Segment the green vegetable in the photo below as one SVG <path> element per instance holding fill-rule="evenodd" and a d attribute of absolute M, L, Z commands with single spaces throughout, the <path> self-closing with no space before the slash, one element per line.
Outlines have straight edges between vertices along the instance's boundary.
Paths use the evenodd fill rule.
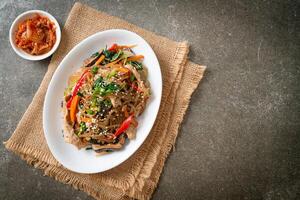
<path fill-rule="evenodd" d="M 98 95 L 103 96 L 105 95 L 105 89 L 100 87 L 95 87 L 93 91 L 93 95 L 97 95 L 96 96 Z"/>
<path fill-rule="evenodd" d="M 110 61 L 113 61 L 117 60 L 119 56 L 123 54 L 123 53 L 120 49 L 118 52 L 113 55 Z"/>
<path fill-rule="evenodd" d="M 111 92 L 115 92 L 115 91 L 119 90 L 119 86 L 117 84 L 112 82 L 113 83 L 109 83 L 106 87 L 105 90 L 106 88 L 106 92 L 111 91 Z"/>
<path fill-rule="evenodd" d="M 99 56 L 101 54 L 98 52 L 96 52 L 92 54 L 91 57 L 93 58 Z"/>
<path fill-rule="evenodd" d="M 99 77 L 94 83 L 93 88 L 93 95 L 97 95 L 104 96 L 110 94 L 119 90 L 120 90 L 120 86 L 113 82 L 109 83 L 108 83 L 104 81 L 103 77 Z"/>
<path fill-rule="evenodd" d="M 93 95 L 92 98 L 91 103 L 91 107 L 95 107 L 99 105 L 98 102 L 97 97 Z"/>
<path fill-rule="evenodd" d="M 105 106 L 108 107 L 112 106 L 112 104 L 110 100 L 107 99 L 102 101 Z"/>
<path fill-rule="evenodd" d="M 116 70 L 112 70 L 107 76 L 107 79 L 109 79 L 117 74 Z"/>
<path fill-rule="evenodd" d="M 85 131 L 87 130 L 87 126 L 86 126 L 85 122 L 81 122 L 79 126 L 81 127 L 79 127 L 79 131 L 78 135 L 79 135 Z"/>
<path fill-rule="evenodd" d="M 105 86 L 104 82 L 103 77 L 100 76 L 100 77 L 96 79 L 94 83 L 93 88 L 100 87 L 104 87 Z"/>
<path fill-rule="evenodd" d="M 135 77 L 131 72 L 130 76 L 130 80 L 132 83 L 135 79 Z"/>
<path fill-rule="evenodd" d="M 111 60 L 115 53 L 112 51 L 110 51 L 106 49 L 103 51 L 104 56 L 105 54 L 105 59 L 110 60 Z"/>
<path fill-rule="evenodd" d="M 91 74 L 96 74 L 98 71 L 99 67 L 95 66 L 93 66 L 91 72 L 93 73 Z"/>
<path fill-rule="evenodd" d="M 75 130 L 74 132 L 78 137 L 80 134 L 78 130 Z"/>
<path fill-rule="evenodd" d="M 95 112 L 92 110 L 87 110 L 87 114 L 93 115 Z"/>
<path fill-rule="evenodd" d="M 90 109 L 91 110 L 95 112 L 98 112 L 100 109 L 99 105 L 100 107 L 100 103 L 99 100 L 96 96 L 92 96 L 92 99 Z"/>
<path fill-rule="evenodd" d="M 81 97 L 83 97 L 83 94 L 81 92 L 77 92 L 77 95 Z"/>
<path fill-rule="evenodd" d="M 128 61 L 128 64 L 130 64 L 138 70 L 143 70 L 143 66 L 142 63 L 141 63 L 137 61 Z"/>

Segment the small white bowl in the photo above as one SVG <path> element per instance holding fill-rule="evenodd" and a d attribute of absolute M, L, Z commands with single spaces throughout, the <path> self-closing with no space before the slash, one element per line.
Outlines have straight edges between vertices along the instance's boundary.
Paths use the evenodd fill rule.
<path fill-rule="evenodd" d="M 33 61 L 45 59 L 54 53 L 58 47 L 61 40 L 61 32 L 60 27 L 56 19 L 50 14 L 44 11 L 40 10 L 29 10 L 19 15 L 14 21 L 11 26 L 9 33 L 9 37 L 10 43 L 15 52 L 21 57 L 28 60 L 33 60 Z M 34 14 L 39 14 L 39 15 L 47 17 L 50 21 L 54 23 L 56 28 L 56 41 L 54 45 L 50 51 L 44 54 L 40 55 L 31 55 L 16 46 L 15 41 L 15 34 L 18 28 L 18 25 L 22 22 L 27 19 L 32 18 L 36 15 Z"/>

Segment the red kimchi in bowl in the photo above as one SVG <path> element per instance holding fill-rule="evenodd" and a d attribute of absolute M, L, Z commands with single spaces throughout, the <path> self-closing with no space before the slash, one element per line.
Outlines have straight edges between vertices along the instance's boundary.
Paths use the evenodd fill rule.
<path fill-rule="evenodd" d="M 27 19 L 22 22 L 18 25 L 18 28 L 15 35 L 15 42 L 17 47 L 32 55 L 41 55 L 46 53 L 50 51 L 53 47 L 56 41 L 56 28 L 54 23 L 50 21 L 47 17 L 36 14 L 33 18 Z"/>

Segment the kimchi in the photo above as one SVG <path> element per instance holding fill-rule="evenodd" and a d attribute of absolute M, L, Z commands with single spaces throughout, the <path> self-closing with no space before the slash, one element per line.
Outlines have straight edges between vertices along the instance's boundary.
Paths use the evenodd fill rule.
<path fill-rule="evenodd" d="M 37 14 L 36 16 L 30 19 L 28 19 L 19 24 L 18 29 L 16 33 L 15 40 L 17 46 L 26 52 L 32 55 L 39 55 L 44 54 L 50 51 L 54 45 L 56 41 L 55 24 L 52 22 L 46 17 Z"/>

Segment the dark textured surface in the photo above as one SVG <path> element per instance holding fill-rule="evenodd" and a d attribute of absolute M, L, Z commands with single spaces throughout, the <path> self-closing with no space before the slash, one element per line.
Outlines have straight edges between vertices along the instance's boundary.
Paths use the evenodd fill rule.
<path fill-rule="evenodd" d="M 172 152 L 165 166 L 158 188 L 152 199 L 295 199 L 300 197 L 300 136 L 300 55 L 299 51 L 300 1 L 245 1 L 209 1 L 119 1 L 82 1 L 89 5 L 157 33 L 178 41 L 188 40 L 191 45 L 190 59 L 194 62 L 207 65 L 208 69 L 204 79 L 192 98 L 190 107 L 181 128 L 176 147 L 176 151 Z M 8 30 L 15 17 L 22 12 L 31 9 L 40 9 L 48 11 L 63 25 L 74 1 L 38 1 L 34 4 L 30 1 L 19 1 L 1 0 L 0 5 L 0 110 L 1 142 L 9 138 L 33 97 L 46 70 L 49 60 L 33 62 L 23 60 L 14 53 L 8 41 Z M 0 199 L 91 199 L 87 195 L 42 175 L 40 171 L 30 167 L 18 157 L 4 149 L 1 143 L 0 150 Z"/>

